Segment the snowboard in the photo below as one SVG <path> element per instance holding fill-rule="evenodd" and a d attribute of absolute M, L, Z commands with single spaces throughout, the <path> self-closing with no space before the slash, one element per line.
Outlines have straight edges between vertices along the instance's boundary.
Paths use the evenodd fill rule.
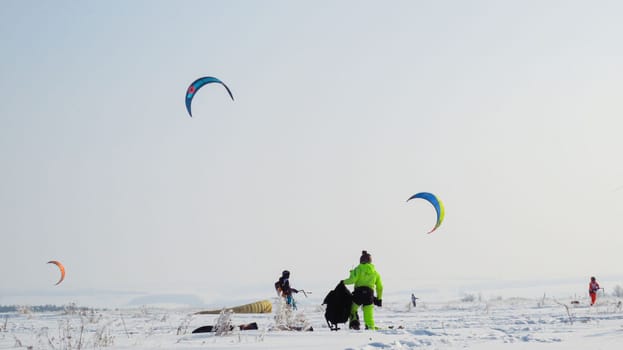
<path fill-rule="evenodd" d="M 215 331 L 215 327 L 211 325 L 209 325 L 205 326 L 199 327 L 192 331 L 192 333 L 202 333 L 213 332 Z M 256 322 L 250 322 L 252 323 L 242 324 L 238 326 L 237 327 L 241 330 L 257 330 L 258 326 Z M 234 329 L 234 326 L 230 326 L 230 331 Z"/>

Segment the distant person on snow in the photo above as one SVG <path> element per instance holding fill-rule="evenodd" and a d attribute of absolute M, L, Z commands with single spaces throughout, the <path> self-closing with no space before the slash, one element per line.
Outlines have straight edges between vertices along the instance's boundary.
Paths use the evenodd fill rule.
<path fill-rule="evenodd" d="M 418 299 L 412 292 L 411 297 L 411 299 L 413 307 L 416 307 L 416 300 Z"/>
<path fill-rule="evenodd" d="M 376 328 L 374 320 L 374 309 L 373 304 L 382 307 L 382 301 L 383 287 L 380 275 L 376 270 L 372 262 L 371 256 L 367 251 L 363 250 L 360 259 L 360 263 L 355 269 L 351 270 L 349 278 L 342 281 L 345 285 L 354 284 L 353 299 L 353 303 L 351 309 L 349 328 L 354 329 L 359 329 L 360 325 L 358 313 L 359 306 L 362 305 L 364 318 L 365 328 L 375 330 Z M 376 290 L 376 298 L 374 295 Z"/>
<path fill-rule="evenodd" d="M 299 291 L 291 287 L 289 283 L 290 272 L 287 270 L 282 271 L 282 275 L 274 285 L 277 292 L 279 296 L 283 297 L 288 305 L 289 305 L 294 309 L 296 309 L 296 304 L 292 296 L 292 293 L 298 293 Z"/>
<path fill-rule="evenodd" d="M 591 306 L 595 304 L 597 296 L 597 291 L 601 288 L 595 277 L 591 277 L 589 285 L 589 293 L 591 300 Z"/>

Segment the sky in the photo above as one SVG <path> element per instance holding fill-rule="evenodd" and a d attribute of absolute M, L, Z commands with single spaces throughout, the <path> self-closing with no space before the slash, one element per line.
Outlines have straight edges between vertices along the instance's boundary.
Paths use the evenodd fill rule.
<path fill-rule="evenodd" d="M 272 296 L 272 285 L 284 268 L 292 272 L 291 285 L 330 289 L 357 264 L 362 249 L 368 250 L 388 290 L 421 288 L 446 282 L 575 279 L 582 291 L 590 276 L 621 276 L 623 191 L 621 79 L 623 82 L 621 5 L 618 1 L 4 1 L 0 4 L 0 294 L 79 291 L 195 292 L 206 297 L 255 290 Z M 232 89 L 234 101 L 216 83 L 200 89 L 193 102 L 193 118 L 187 115 L 182 95 L 198 76 L 216 76 Z M 445 204 L 445 221 L 434 233 L 435 209 L 423 200 L 405 202 L 415 192 L 434 192 Z M 67 280 L 54 287 L 59 275 L 49 259 L 66 264 Z"/>

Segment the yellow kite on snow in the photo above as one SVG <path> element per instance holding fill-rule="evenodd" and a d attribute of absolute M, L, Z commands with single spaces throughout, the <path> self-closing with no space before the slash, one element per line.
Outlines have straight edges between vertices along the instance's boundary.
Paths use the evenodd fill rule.
<path fill-rule="evenodd" d="M 224 308 L 215 310 L 199 311 L 194 314 L 220 314 L 223 310 L 230 311 L 234 313 L 272 313 L 272 303 L 268 300 L 258 301 L 253 303 L 237 306 L 229 308 Z"/>

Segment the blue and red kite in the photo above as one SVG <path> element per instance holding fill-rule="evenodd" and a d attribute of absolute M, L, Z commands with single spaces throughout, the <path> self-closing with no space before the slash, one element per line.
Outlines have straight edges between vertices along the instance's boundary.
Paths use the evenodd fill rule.
<path fill-rule="evenodd" d="M 214 77 L 207 76 L 198 79 L 191 83 L 187 90 L 185 97 L 185 102 L 188 113 L 192 118 L 191 105 L 192 101 L 195 95 L 200 88 L 207 84 L 214 83 L 218 83 L 222 85 L 227 91 L 232 100 L 234 100 L 233 96 L 229 88 L 219 79 Z"/>

